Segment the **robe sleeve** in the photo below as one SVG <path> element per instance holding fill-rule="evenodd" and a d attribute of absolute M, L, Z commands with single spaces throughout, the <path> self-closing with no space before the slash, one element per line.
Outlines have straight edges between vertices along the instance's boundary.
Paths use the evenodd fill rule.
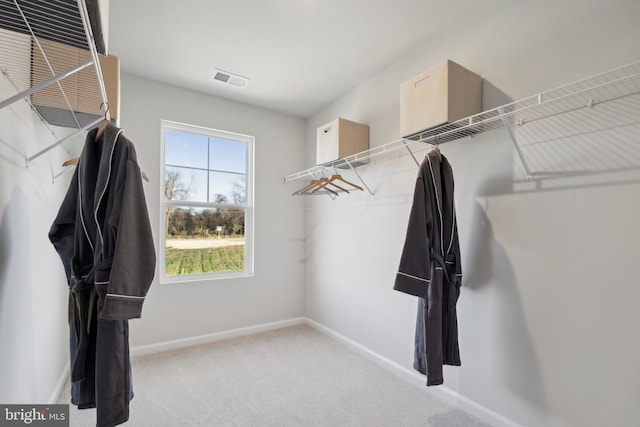
<path fill-rule="evenodd" d="M 104 305 L 99 315 L 101 319 L 112 320 L 123 320 L 141 317 L 142 306 L 155 272 L 156 259 L 152 233 L 141 177 L 141 172 L 135 157 L 135 151 L 131 145 L 132 156 L 126 162 L 126 174 L 119 190 L 111 221 L 117 223 L 116 234 L 116 241 Z"/>
<path fill-rule="evenodd" d="M 454 282 L 456 290 L 456 302 L 459 297 L 462 279 L 462 267 L 460 249 L 458 233 L 457 226 L 457 219 L 454 225 L 454 235 L 453 246 L 452 250 L 455 255 L 456 259 L 455 264 L 455 282 Z M 456 216 L 454 207 L 454 220 Z"/>
<path fill-rule="evenodd" d="M 425 179 L 421 169 L 421 173 L 417 178 L 404 247 L 402 253 L 399 266 L 394 285 L 394 290 L 420 297 L 425 297 L 430 280 L 430 253 L 431 243 L 429 239 L 432 219 L 431 212 L 427 205 L 429 201 Z"/>
<path fill-rule="evenodd" d="M 55 249 L 60 257 L 64 267 L 67 280 L 68 282 L 73 273 L 72 268 L 72 261 L 74 253 L 75 218 L 77 209 L 77 183 L 78 171 L 76 167 L 70 186 L 60 207 L 57 215 L 50 229 L 48 236 Z"/>

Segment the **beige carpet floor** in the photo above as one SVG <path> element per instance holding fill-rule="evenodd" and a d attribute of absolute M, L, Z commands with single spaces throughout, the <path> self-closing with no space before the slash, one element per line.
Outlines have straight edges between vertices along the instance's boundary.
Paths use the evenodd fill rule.
<path fill-rule="evenodd" d="M 127 426 L 171 427 L 176 426 L 235 426 L 239 427 L 278 426 L 383 426 L 484 427 L 488 425 L 457 408 L 436 399 L 428 392 L 382 368 L 362 355 L 308 326 L 300 325 L 168 352 L 133 358 L 134 398 L 131 403 L 131 415 Z M 81 410 L 70 406 L 70 426 L 95 426 L 95 409 Z M 69 403 L 69 386 L 67 382 L 58 403 Z"/>

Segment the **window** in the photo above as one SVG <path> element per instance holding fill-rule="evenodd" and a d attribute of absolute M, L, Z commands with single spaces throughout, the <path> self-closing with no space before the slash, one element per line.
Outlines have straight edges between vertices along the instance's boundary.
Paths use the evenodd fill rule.
<path fill-rule="evenodd" d="M 162 145 L 161 228 L 162 243 L 160 251 L 161 282 L 173 282 L 252 275 L 253 269 L 252 255 L 253 201 L 253 137 L 166 121 L 161 121 Z"/>

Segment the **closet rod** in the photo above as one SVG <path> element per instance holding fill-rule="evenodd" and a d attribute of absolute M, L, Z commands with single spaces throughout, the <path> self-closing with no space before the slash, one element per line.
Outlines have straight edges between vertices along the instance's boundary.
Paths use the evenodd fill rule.
<path fill-rule="evenodd" d="M 407 143 L 426 143 L 432 145 L 432 143 L 425 140 L 413 140 L 403 138 L 380 146 L 374 147 L 356 154 L 304 170 L 287 176 L 282 179 L 284 183 L 312 175 L 315 171 L 322 171 L 333 168 L 340 168 L 345 169 L 360 166 L 349 162 L 358 162 L 372 159 L 379 156 L 392 153 L 401 149 L 405 149 L 411 152 L 410 148 L 408 147 Z M 419 166 L 420 164 L 412 154 L 415 163 Z"/>

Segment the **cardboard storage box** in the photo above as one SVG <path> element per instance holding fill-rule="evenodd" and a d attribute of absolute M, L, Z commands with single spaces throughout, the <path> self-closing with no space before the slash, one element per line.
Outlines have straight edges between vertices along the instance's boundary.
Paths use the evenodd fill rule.
<path fill-rule="evenodd" d="M 431 128 L 456 121 L 481 112 L 481 77 L 452 61 L 448 60 L 401 84 L 400 90 L 401 136 L 407 137 Z"/>
<path fill-rule="evenodd" d="M 101 109 L 102 98 L 94 66 L 92 65 L 43 88 L 31 94 L 31 101 L 43 118 L 52 124 L 60 126 L 77 127 L 69 106 L 75 113 L 81 125 L 87 124 L 105 114 L 104 105 Z M 53 72 L 49 68 L 48 64 L 38 46 L 34 44 L 32 48 L 31 71 L 31 85 L 35 86 L 57 75 L 91 59 L 91 55 L 89 51 L 40 38 L 39 42 L 46 55 Z M 120 98 L 120 78 L 119 59 L 114 56 L 98 55 L 102 72 L 109 109 L 109 113 L 112 120 L 116 120 L 119 116 Z"/>
<path fill-rule="evenodd" d="M 335 161 L 342 158 L 364 151 L 368 150 L 369 146 L 369 128 L 367 125 L 358 123 L 344 119 L 339 118 L 323 126 L 317 128 L 317 158 L 316 164 L 319 165 Z"/>

